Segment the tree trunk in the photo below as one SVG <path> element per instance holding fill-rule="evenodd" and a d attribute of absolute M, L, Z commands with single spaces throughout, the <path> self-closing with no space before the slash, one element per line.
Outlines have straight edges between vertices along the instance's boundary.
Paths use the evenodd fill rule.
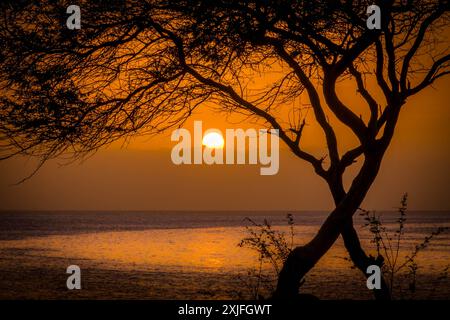
<path fill-rule="evenodd" d="M 319 260 L 331 247 L 340 235 L 340 231 L 344 221 L 339 222 L 344 216 L 351 215 L 355 212 L 357 208 L 352 212 L 346 209 L 343 201 L 328 217 L 322 225 L 318 232 L 312 240 L 304 246 L 300 246 L 293 249 L 286 260 L 279 274 L 277 287 L 274 296 L 275 298 L 292 299 L 297 297 L 299 290 L 300 281 L 314 266 Z"/>
<path fill-rule="evenodd" d="M 366 271 L 367 266 L 373 262 L 364 252 L 361 247 L 356 232 L 350 223 L 354 214 L 360 206 L 378 172 L 382 155 L 378 154 L 373 156 L 366 156 L 364 163 L 359 173 L 354 180 L 348 192 L 329 215 L 313 239 L 304 246 L 296 247 L 287 258 L 279 275 L 277 287 L 273 298 L 286 298 L 291 299 L 297 297 L 299 290 L 300 281 L 332 246 L 343 231 L 346 238 L 344 241 L 345 245 L 357 267 Z M 385 294 L 386 286 L 384 286 L 384 290 L 381 294 L 386 298 Z"/>
<path fill-rule="evenodd" d="M 381 267 L 383 263 L 383 261 L 367 255 L 362 248 L 357 234 L 354 228 L 353 223 L 352 219 L 346 222 L 341 232 L 344 242 L 346 248 L 354 265 L 363 273 L 366 278 L 370 276 L 366 273 L 368 266 L 373 265 L 377 265 Z M 381 288 L 373 290 L 374 295 L 376 300 L 391 300 L 390 292 L 386 282 L 383 276 L 381 276 Z"/>
<path fill-rule="evenodd" d="M 381 267 L 383 263 L 383 259 L 377 259 L 367 256 L 360 243 L 358 235 L 353 225 L 353 218 L 349 218 L 345 223 L 341 231 L 341 234 L 343 238 L 345 247 L 354 265 L 363 273 L 364 277 L 368 278 L 367 269 L 369 265 L 377 265 Z M 342 175 L 337 174 L 329 179 L 328 183 L 336 206 L 343 200 L 346 195 L 346 193 L 343 186 Z M 383 275 L 381 278 L 381 290 L 373 290 L 375 299 L 380 300 L 391 300 L 390 292 Z"/>

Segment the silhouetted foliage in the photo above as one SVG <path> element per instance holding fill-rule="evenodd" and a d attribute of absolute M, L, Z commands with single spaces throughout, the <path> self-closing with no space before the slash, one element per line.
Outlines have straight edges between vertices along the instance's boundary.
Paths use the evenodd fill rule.
<path fill-rule="evenodd" d="M 371 241 L 375 245 L 376 259 L 382 268 L 383 273 L 388 281 L 388 285 L 391 296 L 398 299 L 412 298 L 416 292 L 417 288 L 417 273 L 419 269 L 419 265 L 417 261 L 417 256 L 431 245 L 431 241 L 443 233 L 448 231 L 449 227 L 438 227 L 434 230 L 419 243 L 415 245 L 412 251 L 402 259 L 399 255 L 403 244 L 406 223 L 407 209 L 407 193 L 402 198 L 400 207 L 398 209 L 397 229 L 393 230 L 388 230 L 384 225 L 380 216 L 373 212 L 362 209 L 360 210 L 365 222 L 364 227 L 368 228 L 373 237 Z M 447 278 L 448 274 L 449 264 L 442 271 L 434 283 L 429 282 L 435 289 L 439 282 Z"/>
<path fill-rule="evenodd" d="M 276 279 L 280 271 L 288 256 L 294 247 L 294 240 L 295 236 L 294 227 L 294 219 L 292 214 L 286 214 L 286 222 L 289 229 L 288 234 L 272 227 L 271 223 L 265 218 L 262 223 L 258 223 L 252 219 L 246 217 L 245 221 L 250 223 L 245 228 L 248 235 L 240 241 L 239 246 L 248 248 L 257 252 L 258 255 L 257 268 L 248 270 L 246 276 L 241 278 L 251 293 L 250 297 L 253 299 L 263 299 L 272 295 L 275 290 Z M 270 266 L 268 271 L 266 265 Z"/>

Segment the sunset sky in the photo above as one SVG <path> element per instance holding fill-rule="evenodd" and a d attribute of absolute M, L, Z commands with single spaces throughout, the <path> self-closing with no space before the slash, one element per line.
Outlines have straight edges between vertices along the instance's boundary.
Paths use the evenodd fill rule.
<path fill-rule="evenodd" d="M 63 210 L 325 210 L 332 208 L 331 196 L 324 182 L 315 175 L 309 164 L 293 156 L 282 143 L 280 154 L 280 168 L 278 174 L 273 176 L 260 176 L 259 171 L 260 165 L 241 165 L 237 166 L 215 165 L 185 165 L 177 166 L 171 163 L 170 152 L 175 143 L 170 141 L 171 130 L 160 136 L 152 138 L 139 137 L 122 149 L 119 143 L 97 153 L 84 161 L 60 166 L 65 160 L 51 160 L 31 179 L 17 186 L 10 186 L 34 170 L 34 160 L 21 158 L 0 162 L 0 209 Z M 449 167 L 450 157 L 450 109 L 448 103 L 450 96 L 449 88 L 450 80 L 446 78 L 424 92 L 410 99 L 402 113 L 395 137 L 384 159 L 381 171 L 364 204 L 366 209 L 391 209 L 397 205 L 403 192 L 408 192 L 410 209 L 450 210 L 450 171 Z M 192 129 L 192 120 L 203 120 L 203 129 L 218 128 L 224 132 L 226 128 L 250 127 L 248 124 L 226 122 L 225 117 L 212 114 L 206 106 L 196 112 L 184 127 Z M 322 147 L 311 129 L 306 144 L 311 150 L 320 152 Z M 354 93 L 350 92 L 347 98 L 352 99 Z"/>

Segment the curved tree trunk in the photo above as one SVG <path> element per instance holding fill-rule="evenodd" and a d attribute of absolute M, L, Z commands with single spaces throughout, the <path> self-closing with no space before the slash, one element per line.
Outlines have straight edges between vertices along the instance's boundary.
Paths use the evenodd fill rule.
<path fill-rule="evenodd" d="M 362 273 L 368 279 L 367 268 L 371 265 L 377 265 L 381 267 L 383 263 L 383 261 L 367 255 L 362 247 L 357 233 L 353 225 L 353 218 L 349 218 L 345 223 L 341 231 L 345 247 L 353 263 Z M 336 207 L 343 200 L 346 195 L 346 193 L 343 187 L 342 177 L 341 175 L 337 175 L 329 180 L 329 187 L 332 193 Z M 381 290 L 373 290 L 374 295 L 376 300 L 391 300 L 390 292 L 383 275 L 381 278 Z"/>
<path fill-rule="evenodd" d="M 319 260 L 331 247 L 340 235 L 341 226 L 343 226 L 345 221 L 342 217 L 350 216 L 355 212 L 357 208 L 352 211 L 348 209 L 343 201 L 328 217 L 322 225 L 318 232 L 310 242 L 303 246 L 299 246 L 292 250 L 285 262 L 282 269 L 279 274 L 277 287 L 274 296 L 276 298 L 287 298 L 291 299 L 297 297 L 299 290 L 300 281 L 314 266 Z"/>
<path fill-rule="evenodd" d="M 354 264 L 363 274 L 366 278 L 369 276 L 366 272 L 367 268 L 371 265 L 375 265 L 382 266 L 383 261 L 367 255 L 362 248 L 356 231 L 354 228 L 352 219 L 350 219 L 344 226 L 341 232 L 347 252 L 349 253 L 351 259 Z M 381 276 L 381 289 L 377 290 L 378 289 L 373 290 L 374 295 L 376 300 L 391 300 L 391 295 L 389 289 L 385 280 L 383 276 Z"/>
<path fill-rule="evenodd" d="M 359 173 L 354 180 L 348 192 L 337 205 L 327 218 L 315 236 L 310 242 L 303 246 L 296 247 L 289 255 L 279 275 L 277 287 L 273 297 L 278 298 L 294 298 L 298 296 L 300 281 L 314 266 L 320 259 L 331 247 L 342 232 L 345 245 L 353 261 L 357 267 L 365 273 L 366 269 L 369 264 L 374 264 L 374 260 L 367 256 L 362 249 L 357 235 L 352 223 L 352 218 L 354 214 L 360 206 L 375 178 L 378 172 L 382 155 L 378 154 L 371 156 L 366 156 L 364 163 Z M 389 299 L 389 292 L 383 282 L 383 289 L 376 293 L 377 298 Z"/>

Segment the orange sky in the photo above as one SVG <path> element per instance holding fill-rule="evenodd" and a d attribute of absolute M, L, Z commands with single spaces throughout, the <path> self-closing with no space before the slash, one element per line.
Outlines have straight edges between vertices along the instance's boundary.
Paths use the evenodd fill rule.
<path fill-rule="evenodd" d="M 276 176 L 260 176 L 259 171 L 260 165 L 175 166 L 171 161 L 170 150 L 175 143 L 170 141 L 170 131 L 161 136 L 153 138 L 138 138 L 124 149 L 115 145 L 99 152 L 82 163 L 75 163 L 65 166 L 58 166 L 59 160 L 49 162 L 30 180 L 18 186 L 10 186 L 31 172 L 34 162 L 29 159 L 16 159 L 0 162 L 0 209 L 148 210 L 180 210 L 184 209 L 203 210 L 268 210 L 272 209 L 309 210 L 326 210 L 332 207 L 331 197 L 324 182 L 314 174 L 309 165 L 290 154 L 283 145 L 280 152 L 280 170 Z M 450 210 L 450 172 L 449 168 L 450 154 L 450 109 L 448 105 L 450 78 L 439 81 L 435 86 L 410 99 L 402 113 L 395 137 L 385 157 L 381 171 L 364 204 L 366 209 L 390 209 L 396 206 L 404 192 L 410 193 L 410 209 Z M 203 120 L 203 130 L 210 128 L 243 128 L 251 126 L 247 124 L 232 124 L 203 108 L 186 124 L 186 128 L 191 129 L 193 120 Z M 315 127 L 310 125 L 304 145 L 317 154 L 323 149 Z M 354 99 L 354 93 L 348 88 L 343 88 L 349 91 L 347 99 Z"/>

